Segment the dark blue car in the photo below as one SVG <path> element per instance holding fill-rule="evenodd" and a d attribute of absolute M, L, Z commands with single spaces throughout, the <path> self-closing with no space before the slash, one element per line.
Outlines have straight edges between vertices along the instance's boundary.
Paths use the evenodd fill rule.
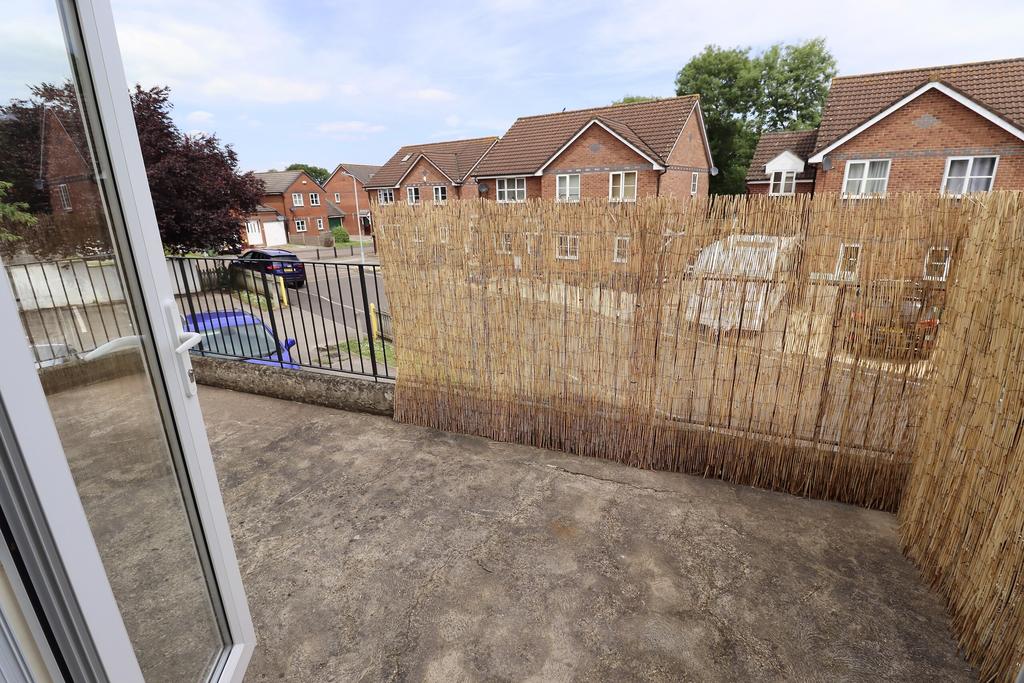
<path fill-rule="evenodd" d="M 268 248 L 248 251 L 236 260 L 231 263 L 230 268 L 240 268 L 264 273 L 268 276 L 282 277 L 286 285 L 290 285 L 300 288 L 305 285 L 306 274 L 304 265 L 294 253 L 285 250 Z"/>
<path fill-rule="evenodd" d="M 199 333 L 203 339 L 192 351 L 199 354 L 240 358 L 250 363 L 296 369 L 300 368 L 291 359 L 289 349 L 295 345 L 295 339 L 286 339 L 283 343 L 279 342 L 270 328 L 258 318 L 241 311 L 218 311 L 200 313 L 184 316 L 184 326 L 186 330 Z"/>

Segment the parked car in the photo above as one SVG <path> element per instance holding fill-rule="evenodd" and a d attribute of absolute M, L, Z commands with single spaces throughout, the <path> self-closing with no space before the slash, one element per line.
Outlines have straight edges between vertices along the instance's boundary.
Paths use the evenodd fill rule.
<path fill-rule="evenodd" d="M 63 364 L 79 358 L 79 351 L 74 347 L 65 343 L 55 342 L 33 343 L 31 347 L 35 361 L 36 368 L 50 367 Z"/>
<path fill-rule="evenodd" d="M 286 285 L 294 285 L 297 289 L 305 286 L 306 276 L 304 265 L 296 254 L 286 250 L 278 249 L 259 249 L 248 251 L 231 263 L 230 269 L 241 268 L 249 270 L 264 272 L 268 275 L 283 277 Z"/>
<path fill-rule="evenodd" d="M 242 359 L 250 363 L 298 369 L 288 351 L 297 342 L 290 338 L 280 342 L 269 327 L 258 318 L 241 311 L 214 311 L 183 316 L 183 328 L 200 334 L 204 339 L 191 351 L 200 355 L 223 356 Z"/>
<path fill-rule="evenodd" d="M 879 279 L 857 288 L 848 320 L 847 345 L 851 352 L 863 355 L 902 358 L 923 358 L 930 353 L 935 343 L 945 296 L 945 288 L 917 280 L 887 280 Z"/>

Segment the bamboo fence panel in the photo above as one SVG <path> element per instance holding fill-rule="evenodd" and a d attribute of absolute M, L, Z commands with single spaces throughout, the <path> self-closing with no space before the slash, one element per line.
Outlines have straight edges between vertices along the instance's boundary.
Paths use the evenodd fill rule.
<path fill-rule="evenodd" d="M 924 418 L 917 432 L 914 464 L 900 512 L 904 549 L 948 600 L 955 630 L 967 659 L 977 666 L 982 680 L 1013 680 L 1024 662 L 1024 504 L 1024 444 L 1020 441 L 1024 419 L 1024 275 L 1024 194 L 1002 193 L 981 203 L 976 219 L 971 221 L 958 276 L 944 316 L 944 329 L 933 358 L 934 370 L 925 399 Z"/>
<path fill-rule="evenodd" d="M 643 200 L 634 204 L 460 201 L 438 206 L 389 205 L 379 212 L 377 236 L 398 346 L 396 420 L 609 459 L 636 466 L 694 473 L 788 492 L 895 510 L 904 486 L 930 364 L 926 356 L 903 348 L 908 336 L 900 330 L 920 323 L 901 313 L 906 287 L 927 285 L 932 297 L 945 295 L 943 282 L 921 282 L 928 249 L 949 246 L 953 267 L 968 208 L 964 204 L 929 196 L 909 195 L 884 201 L 845 202 L 834 196 L 779 198 L 744 196 L 682 202 L 666 199 Z M 896 283 L 869 325 L 854 322 L 875 282 Z M 882 337 L 868 344 L 850 342 L 857 335 Z"/>

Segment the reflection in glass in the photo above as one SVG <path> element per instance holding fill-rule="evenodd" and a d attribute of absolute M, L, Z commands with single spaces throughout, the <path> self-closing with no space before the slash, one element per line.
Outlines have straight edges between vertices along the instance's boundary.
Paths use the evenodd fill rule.
<path fill-rule="evenodd" d="M 11 21 L 26 20 L 49 31 L 53 39 L 21 46 L 25 54 L 5 61 L 27 87 L 0 80 L 0 258 L 18 299 L 22 323 L 87 516 L 144 675 L 148 681 L 193 681 L 206 679 L 223 646 L 223 638 L 187 512 L 151 373 L 139 345 L 103 346 L 110 341 L 141 334 L 139 301 L 134 301 L 124 280 L 126 261 L 116 248 L 107 200 L 112 189 L 100 185 L 93 143 L 102 138 L 84 124 L 83 107 L 92 108 L 73 78 L 56 8 L 45 1 L 20 5 Z"/>

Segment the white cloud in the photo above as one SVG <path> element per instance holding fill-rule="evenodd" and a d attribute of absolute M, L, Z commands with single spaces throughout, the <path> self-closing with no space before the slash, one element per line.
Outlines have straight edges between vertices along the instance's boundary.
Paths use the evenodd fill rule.
<path fill-rule="evenodd" d="M 412 91 L 410 94 L 413 99 L 430 102 L 445 102 L 455 100 L 455 95 L 449 91 L 438 88 L 420 88 Z"/>
<path fill-rule="evenodd" d="M 214 119 L 214 115 L 210 112 L 202 110 L 196 110 L 189 113 L 185 118 L 186 122 L 194 124 L 201 124 L 209 122 Z"/>
<path fill-rule="evenodd" d="M 361 121 L 335 121 L 322 123 L 316 127 L 318 132 L 330 134 L 335 133 L 376 133 L 386 130 L 385 126 L 377 124 L 372 124 Z"/>

